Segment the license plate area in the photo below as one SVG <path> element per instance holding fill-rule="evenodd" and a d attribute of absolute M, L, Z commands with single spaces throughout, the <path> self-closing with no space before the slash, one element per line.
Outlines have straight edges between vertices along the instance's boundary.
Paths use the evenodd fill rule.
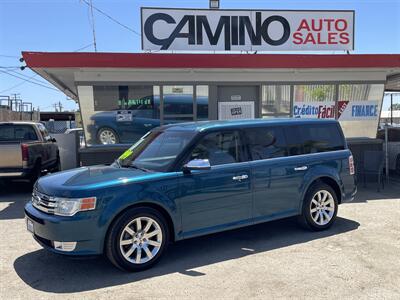
<path fill-rule="evenodd" d="M 34 232 L 34 225 L 33 221 L 28 218 L 26 218 L 26 226 L 28 231 L 33 234 Z"/>

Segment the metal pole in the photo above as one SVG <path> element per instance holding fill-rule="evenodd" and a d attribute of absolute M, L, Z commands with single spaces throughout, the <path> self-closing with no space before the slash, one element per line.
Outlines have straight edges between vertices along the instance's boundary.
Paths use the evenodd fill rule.
<path fill-rule="evenodd" d="M 386 177 L 387 183 L 389 180 L 389 164 L 388 147 L 388 125 L 386 122 L 385 127 L 385 161 Z"/>
<path fill-rule="evenodd" d="M 393 93 L 391 93 L 391 106 L 390 110 L 391 114 L 391 125 L 393 125 Z"/>

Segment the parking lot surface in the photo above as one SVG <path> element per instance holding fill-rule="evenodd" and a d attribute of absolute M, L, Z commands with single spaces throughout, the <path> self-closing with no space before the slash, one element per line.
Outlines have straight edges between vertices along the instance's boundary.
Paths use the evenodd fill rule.
<path fill-rule="evenodd" d="M 26 230 L 23 209 L 25 202 L 30 198 L 31 188 L 28 184 L 19 182 L 6 187 L 0 187 L 0 228 L 1 232 L 0 247 L 0 299 L 54 299 L 58 298 L 79 299 L 159 299 L 167 298 L 222 299 L 257 298 L 261 299 L 282 298 L 295 298 L 400 299 L 400 182 L 393 182 L 378 194 L 374 186 L 360 189 L 355 202 L 339 206 L 338 220 L 331 229 L 323 232 L 310 232 L 298 227 L 294 218 L 287 219 L 184 241 L 171 245 L 163 259 L 155 268 L 139 273 L 128 273 L 117 270 L 107 260 L 100 257 L 91 259 L 72 259 L 49 253 L 41 248 Z"/>

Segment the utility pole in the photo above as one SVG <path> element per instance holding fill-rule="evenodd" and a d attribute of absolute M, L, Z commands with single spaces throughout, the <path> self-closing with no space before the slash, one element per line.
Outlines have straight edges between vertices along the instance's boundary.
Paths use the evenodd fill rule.
<path fill-rule="evenodd" d="M 95 24 L 93 11 L 93 7 L 92 0 L 90 0 L 90 6 L 91 16 L 92 26 L 93 42 L 95 52 L 97 52 L 96 36 L 95 29 Z"/>

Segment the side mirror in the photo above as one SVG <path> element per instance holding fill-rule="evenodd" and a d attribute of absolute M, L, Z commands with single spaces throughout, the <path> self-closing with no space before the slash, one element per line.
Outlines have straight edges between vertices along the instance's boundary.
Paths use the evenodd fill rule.
<path fill-rule="evenodd" d="M 212 168 L 208 159 L 195 159 L 190 161 L 183 167 L 184 174 L 185 173 L 190 173 L 190 171 L 195 170 L 208 170 Z"/>

